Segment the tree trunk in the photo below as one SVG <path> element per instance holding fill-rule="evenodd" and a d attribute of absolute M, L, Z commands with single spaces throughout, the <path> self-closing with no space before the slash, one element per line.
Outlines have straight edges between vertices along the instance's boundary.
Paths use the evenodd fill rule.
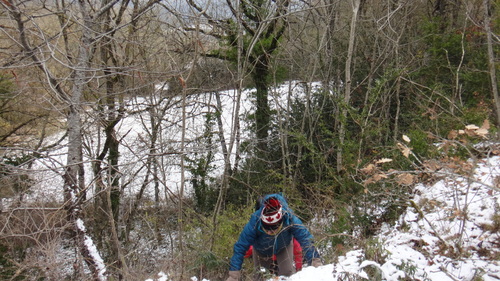
<path fill-rule="evenodd" d="M 229 181 L 232 175 L 231 161 L 230 156 L 231 151 L 231 147 L 228 148 L 224 135 L 223 123 L 221 118 L 222 114 L 222 103 L 220 97 L 220 93 L 216 93 L 217 107 L 217 112 L 216 116 L 218 127 L 218 131 L 220 143 L 222 151 L 224 158 L 224 169 L 222 177 L 222 181 L 220 185 L 219 193 L 214 212 L 212 220 L 213 228 L 213 232 L 211 237 L 209 250 L 212 250 L 215 244 L 218 224 L 218 220 L 217 219 L 222 207 L 227 191 L 229 188 Z M 234 104 L 237 113 L 239 110 L 239 102 Z M 231 135 L 234 136 L 234 130 Z"/>
<path fill-rule="evenodd" d="M 487 38 L 487 44 L 488 60 L 489 72 L 490 76 L 491 88 L 495 103 L 495 107 L 497 115 L 497 125 L 500 125 L 500 98 L 498 92 L 498 87 L 496 74 L 495 57 L 493 47 L 492 32 L 491 27 L 490 0 L 483 0 L 484 18 L 484 27 L 486 32 Z"/>
<path fill-rule="evenodd" d="M 256 62 L 252 74 L 252 78 L 255 84 L 256 90 L 256 101 L 255 124 L 256 137 L 258 142 L 257 147 L 257 155 L 263 159 L 267 159 L 265 157 L 268 151 L 267 145 L 270 126 L 270 112 L 268 98 L 268 89 L 269 63 L 265 56 L 260 56 Z"/>
<path fill-rule="evenodd" d="M 340 118 L 339 137 L 339 146 L 337 152 L 337 171 L 343 171 L 343 155 L 345 140 L 347 121 L 347 114 L 351 96 L 351 86 L 352 82 L 351 71 L 351 66 L 355 43 L 355 35 L 357 19 L 360 4 L 360 0 L 352 0 L 352 4 L 353 12 L 351 19 L 349 42 L 346 62 L 345 67 L 345 88 L 341 114 Z"/>
<path fill-rule="evenodd" d="M 68 142 L 67 165 L 66 171 L 64 175 L 64 189 L 69 220 L 74 226 L 74 238 L 80 252 L 92 273 L 94 280 L 107 280 L 104 275 L 106 268 L 92 241 L 86 233 L 82 217 L 82 207 L 81 194 L 85 193 L 84 178 L 82 173 L 83 169 L 82 155 L 81 119 L 80 115 L 81 107 L 81 101 L 87 80 L 86 73 L 89 68 L 90 52 L 92 45 L 92 39 L 88 31 L 83 31 L 77 61 L 74 74 L 74 81 L 67 120 L 68 130 Z M 92 20 L 88 14 L 87 4 L 83 1 L 79 1 L 81 14 L 83 19 L 83 26 L 91 30 Z"/>

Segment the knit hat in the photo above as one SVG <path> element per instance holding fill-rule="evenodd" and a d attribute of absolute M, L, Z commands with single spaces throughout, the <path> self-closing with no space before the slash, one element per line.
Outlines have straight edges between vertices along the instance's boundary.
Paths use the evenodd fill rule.
<path fill-rule="evenodd" d="M 268 227 L 273 228 L 273 226 L 278 226 L 282 220 L 283 216 L 282 210 L 282 206 L 279 200 L 273 197 L 267 199 L 264 203 L 264 207 L 262 209 L 261 215 L 261 219 L 264 225 Z"/>

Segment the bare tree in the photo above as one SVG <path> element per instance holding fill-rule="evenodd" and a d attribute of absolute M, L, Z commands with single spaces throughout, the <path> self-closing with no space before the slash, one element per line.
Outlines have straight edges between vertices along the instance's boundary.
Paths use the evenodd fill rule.
<path fill-rule="evenodd" d="M 495 106 L 497 117 L 497 124 L 500 124 L 500 96 L 499 98 L 497 79 L 494 49 L 493 33 L 491 29 L 491 18 L 492 8 L 489 0 L 483 0 L 484 18 L 484 28 L 486 32 L 487 40 L 487 46 L 488 62 L 491 87 L 492 94 L 495 102 Z M 496 39 L 498 42 L 498 37 Z"/>
<path fill-rule="evenodd" d="M 346 129 L 346 121 L 348 109 L 350 102 L 352 89 L 351 88 L 352 84 L 351 67 L 352 67 L 351 63 L 353 58 L 353 54 L 355 46 L 355 41 L 356 27 L 358 18 L 358 14 L 360 7 L 360 0 L 351 0 L 352 8 L 352 14 L 350 28 L 349 43 L 347 53 L 347 58 L 345 64 L 345 85 L 342 108 L 339 118 L 340 119 L 339 132 L 339 139 L 340 143 L 337 152 L 337 170 L 340 171 L 343 169 L 343 148 L 345 139 Z"/>
<path fill-rule="evenodd" d="M 29 59 L 45 74 L 49 83 L 58 97 L 67 104 L 68 145 L 67 164 L 63 175 L 64 183 L 65 205 L 69 220 L 73 226 L 74 239 L 84 259 L 91 270 L 95 280 L 105 280 L 105 266 L 86 231 L 82 214 L 82 200 L 85 188 L 82 157 L 81 121 L 80 116 L 82 109 L 82 96 L 88 76 L 90 52 L 92 48 L 92 37 L 93 23 L 90 17 L 89 8 L 85 2 L 79 2 L 79 17 L 75 20 L 81 20 L 83 30 L 79 50 L 73 65 L 72 86 L 69 91 L 65 90 L 50 70 L 43 57 L 44 53 L 38 53 L 38 49 L 28 36 L 29 30 L 26 25 L 30 18 L 20 9 L 25 5 L 17 2 L 11 1 L 2 3 L 16 25 L 19 36 L 17 41 L 25 55 Z M 105 11 L 111 7 L 104 7 Z M 44 42 L 49 46 L 49 42 Z"/>
<path fill-rule="evenodd" d="M 119 31 L 130 24 L 131 36 L 137 29 L 136 22 L 158 1 L 151 1 L 140 5 L 134 1 L 134 9 L 129 14 L 130 6 L 129 1 L 105 1 L 93 4 L 83 1 L 69 3 L 56 1 L 53 5 L 44 5 L 37 8 L 36 3 L 26 3 L 15 1 L 3 1 L 2 5 L 10 17 L 12 31 L 17 29 L 17 34 L 6 32 L 19 51 L 18 55 L 9 63 L 11 67 L 35 66 L 44 77 L 46 85 L 64 107 L 67 132 L 67 161 L 64 169 L 63 178 L 65 205 L 69 220 L 73 226 L 73 238 L 92 273 L 96 280 L 105 280 L 106 267 L 86 229 L 83 211 L 88 188 L 85 181 L 83 149 L 84 145 L 82 137 L 86 126 L 82 122 L 82 117 L 87 110 L 85 106 L 89 92 L 95 84 L 99 93 L 99 79 L 104 80 L 106 116 L 102 123 L 105 129 L 106 139 L 103 150 L 97 154 L 95 172 L 99 177 L 104 157 L 108 154 L 109 185 L 98 185 L 101 189 L 95 190 L 100 194 L 105 194 L 102 207 L 110 216 L 108 220 L 110 227 L 117 264 L 126 269 L 126 265 L 121 253 L 116 224 L 119 215 L 120 189 L 118 185 L 118 141 L 113 127 L 119 122 L 123 108 L 122 96 L 116 93 L 125 88 L 123 67 L 132 62 L 128 59 L 118 60 L 123 57 L 119 52 L 118 43 L 124 39 Z M 59 22 L 60 29 L 43 26 L 54 22 Z"/>

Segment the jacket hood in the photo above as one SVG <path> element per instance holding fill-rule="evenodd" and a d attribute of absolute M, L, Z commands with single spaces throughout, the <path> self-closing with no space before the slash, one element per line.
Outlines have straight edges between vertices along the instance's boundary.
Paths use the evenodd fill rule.
<path fill-rule="evenodd" d="M 287 212 L 287 213 L 291 211 L 290 210 L 288 204 L 286 200 L 281 193 L 273 193 L 275 194 L 270 194 L 266 195 L 260 200 L 260 204 L 259 213 L 260 215 L 260 212 L 264 206 L 264 202 L 268 200 L 270 198 L 276 198 L 281 204 L 283 208 L 283 210 Z"/>

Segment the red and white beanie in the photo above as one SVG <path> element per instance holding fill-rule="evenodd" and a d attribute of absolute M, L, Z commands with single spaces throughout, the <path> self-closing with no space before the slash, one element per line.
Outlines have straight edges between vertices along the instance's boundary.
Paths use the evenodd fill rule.
<path fill-rule="evenodd" d="M 282 210 L 282 206 L 279 200 L 273 197 L 271 197 L 264 202 L 264 206 L 261 213 L 261 219 L 264 224 L 269 226 L 279 224 L 282 220 L 283 214 Z"/>

